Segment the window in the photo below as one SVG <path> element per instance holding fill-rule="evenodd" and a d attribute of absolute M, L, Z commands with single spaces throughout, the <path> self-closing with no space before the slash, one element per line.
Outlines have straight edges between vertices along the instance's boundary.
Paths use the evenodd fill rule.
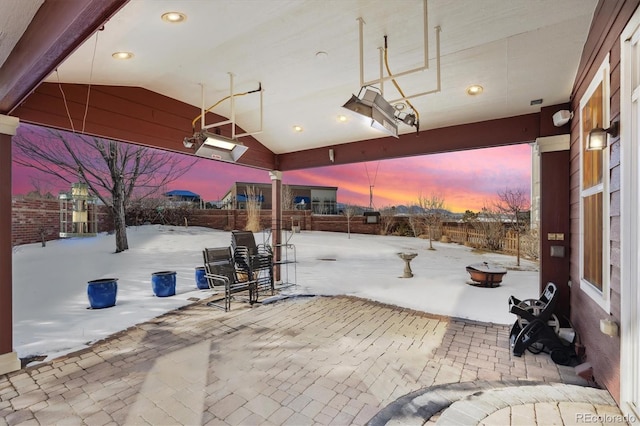
<path fill-rule="evenodd" d="M 580 269 L 581 289 L 608 312 L 610 307 L 609 294 L 609 215 L 609 195 L 608 190 L 609 164 L 608 149 L 592 151 L 586 151 L 587 137 L 591 129 L 598 127 L 609 128 L 609 57 L 607 56 L 580 102 L 580 169 L 581 173 L 580 190 L 581 231 L 580 252 Z"/>

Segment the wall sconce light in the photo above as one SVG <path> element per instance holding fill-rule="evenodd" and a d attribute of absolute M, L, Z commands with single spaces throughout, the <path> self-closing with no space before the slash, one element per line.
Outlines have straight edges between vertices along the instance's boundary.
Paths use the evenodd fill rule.
<path fill-rule="evenodd" d="M 619 133 L 619 123 L 614 121 L 608 129 L 604 129 L 599 127 L 591 130 L 588 135 L 586 149 L 587 151 L 594 150 L 602 150 L 607 147 L 608 143 L 608 134 L 612 137 L 617 137 Z"/>
<path fill-rule="evenodd" d="M 329 159 L 331 163 L 334 163 L 335 159 L 335 154 L 333 149 L 331 147 L 329 150 Z"/>

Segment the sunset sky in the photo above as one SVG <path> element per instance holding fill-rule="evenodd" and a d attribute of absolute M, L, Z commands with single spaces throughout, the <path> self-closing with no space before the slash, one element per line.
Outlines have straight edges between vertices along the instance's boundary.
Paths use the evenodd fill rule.
<path fill-rule="evenodd" d="M 376 209 L 402 204 L 415 205 L 420 195 L 426 196 L 437 194 L 444 198 L 446 208 L 452 212 L 477 211 L 496 198 L 497 191 L 507 188 L 523 188 L 529 194 L 531 175 L 531 149 L 528 144 L 506 147 L 378 161 L 301 170 L 283 173 L 283 184 L 330 186 L 338 187 L 338 202 L 369 207 L 369 187 L 373 184 L 373 204 Z M 268 171 L 254 169 L 205 159 L 198 159 L 197 163 L 182 177 L 168 186 L 167 190 L 182 189 L 197 193 L 206 201 L 220 200 L 235 181 L 270 183 Z M 62 190 L 69 190 L 68 185 L 51 182 L 51 178 L 31 169 L 13 163 L 13 195 L 24 194 L 34 189 L 33 180 L 39 178 L 48 183 L 40 184 L 41 188 L 54 194 Z"/>

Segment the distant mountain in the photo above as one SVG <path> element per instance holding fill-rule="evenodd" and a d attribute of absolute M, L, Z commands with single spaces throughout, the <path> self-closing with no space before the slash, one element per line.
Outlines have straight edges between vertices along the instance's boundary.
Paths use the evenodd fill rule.
<path fill-rule="evenodd" d="M 412 206 L 399 205 L 395 207 L 396 214 L 424 213 L 426 210 L 421 207 L 416 205 Z M 450 217 L 454 217 L 461 216 L 460 214 L 454 213 L 448 210 L 444 209 L 437 210 L 444 216 Z"/>
<path fill-rule="evenodd" d="M 421 207 L 416 205 L 412 206 L 401 205 L 393 206 L 394 214 L 399 215 L 420 214 L 426 211 Z M 457 221 L 462 219 L 463 215 L 462 213 L 454 213 L 448 210 L 444 209 L 440 209 L 439 211 L 446 220 L 453 221 Z M 370 209 L 366 207 L 354 206 L 356 215 L 362 215 L 365 211 L 369 211 Z M 342 203 L 337 203 L 338 211 L 343 213 L 348 204 Z M 375 209 L 374 209 L 374 211 L 380 211 Z"/>

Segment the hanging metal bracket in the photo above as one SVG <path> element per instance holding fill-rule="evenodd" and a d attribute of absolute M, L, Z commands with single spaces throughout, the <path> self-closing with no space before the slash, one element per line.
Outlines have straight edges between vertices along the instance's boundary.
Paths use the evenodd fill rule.
<path fill-rule="evenodd" d="M 358 18 L 359 34 L 360 78 L 360 87 L 379 85 L 381 94 L 384 94 L 384 82 L 404 76 L 424 71 L 429 69 L 429 48 L 428 25 L 428 9 L 427 0 L 423 0 L 423 7 L 424 11 L 423 18 L 423 38 L 424 65 L 420 67 L 412 69 L 386 76 L 383 75 L 383 51 L 380 47 L 380 75 L 378 79 L 367 81 L 364 80 L 364 40 L 363 30 L 365 22 L 362 18 Z M 388 103 L 394 103 L 434 93 L 440 92 L 441 88 L 440 61 L 440 40 L 441 26 L 435 26 L 436 44 L 436 89 L 431 90 L 392 100 Z"/>

